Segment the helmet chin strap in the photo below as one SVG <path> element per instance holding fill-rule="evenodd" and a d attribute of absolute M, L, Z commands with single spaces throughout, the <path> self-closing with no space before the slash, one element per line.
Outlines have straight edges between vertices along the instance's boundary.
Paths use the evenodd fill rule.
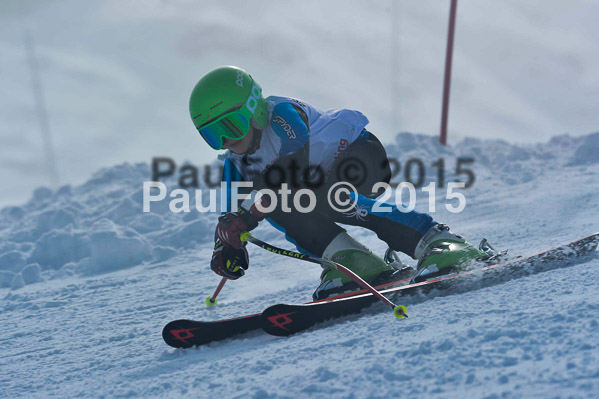
<path fill-rule="evenodd" d="M 244 156 L 251 155 L 255 153 L 259 148 L 262 135 L 262 129 L 259 129 L 252 126 L 253 132 L 253 137 L 248 149 L 244 154 Z"/>
<path fill-rule="evenodd" d="M 262 129 L 254 128 L 252 125 L 253 133 L 253 137 L 248 149 L 243 155 L 242 159 L 243 163 L 248 167 L 251 163 L 248 158 L 250 154 L 251 155 L 254 154 L 259 148 L 260 142 L 262 135 Z"/>

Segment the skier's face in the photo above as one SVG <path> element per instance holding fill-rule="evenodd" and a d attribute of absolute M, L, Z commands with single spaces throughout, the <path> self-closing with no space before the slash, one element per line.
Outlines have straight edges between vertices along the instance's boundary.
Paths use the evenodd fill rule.
<path fill-rule="evenodd" d="M 223 148 L 231 151 L 237 154 L 244 154 L 248 150 L 253 138 L 254 134 L 254 128 L 251 126 L 250 130 L 246 136 L 238 140 L 234 140 L 223 137 Z"/>

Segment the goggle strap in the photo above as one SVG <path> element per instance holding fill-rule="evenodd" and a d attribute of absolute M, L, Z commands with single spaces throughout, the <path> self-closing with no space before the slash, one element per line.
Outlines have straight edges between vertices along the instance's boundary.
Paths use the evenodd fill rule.
<path fill-rule="evenodd" d="M 230 121 L 225 117 L 219 122 L 223 123 L 224 126 L 232 132 L 237 132 L 238 137 L 244 136 L 244 133 L 240 130 L 237 127 L 237 126 Z"/>

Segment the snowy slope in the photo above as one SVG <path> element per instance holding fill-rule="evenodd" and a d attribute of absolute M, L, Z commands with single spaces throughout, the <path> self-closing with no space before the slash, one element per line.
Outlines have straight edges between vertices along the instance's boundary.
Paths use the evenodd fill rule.
<path fill-rule="evenodd" d="M 599 337 L 597 333 L 599 262 L 596 256 L 579 264 L 462 294 L 421 296 L 407 301 L 410 319 L 399 321 L 372 308 L 360 316 L 284 339 L 255 334 L 191 350 L 174 350 L 163 343 L 159 331 L 166 322 L 175 318 L 216 319 L 256 312 L 275 302 L 306 302 L 317 284 L 320 268 L 250 248 L 251 266 L 246 277 L 226 285 L 217 307 L 206 309 L 202 303 L 220 280 L 208 269 L 215 214 L 172 214 L 167 203 L 153 204 L 151 214 L 141 213 L 141 181 L 150 179 L 148 164 L 124 164 L 101 170 L 81 186 L 37 190 L 29 203 L 0 209 L 0 318 L 3 328 L 0 337 L 0 397 L 256 397 L 448 397 L 595 397 L 599 387 Z M 436 219 L 447 223 L 473 241 L 485 236 L 499 248 L 509 248 L 512 254 L 531 253 L 599 230 L 599 205 L 595 199 L 599 186 L 599 134 L 555 137 L 547 143 L 516 145 L 499 141 L 467 139 L 455 147 L 441 148 L 432 137 L 402 133 L 389 146 L 389 153 L 403 163 L 418 156 L 428 165 L 439 157 L 445 159 L 450 181 L 456 157 L 474 157 L 475 185 L 464 191 L 468 205 L 460 215 L 444 211 L 444 191 L 438 190 Z M 349 232 L 379 253 L 386 248 L 369 232 L 351 228 Z M 283 246 L 290 247 L 270 226 L 259 226 L 254 235 Z M 418 209 L 426 210 L 427 198 L 419 192 Z M 429 167 L 427 177 L 434 178 L 436 171 Z M 174 179 L 166 182 L 172 189 L 177 185 Z"/>

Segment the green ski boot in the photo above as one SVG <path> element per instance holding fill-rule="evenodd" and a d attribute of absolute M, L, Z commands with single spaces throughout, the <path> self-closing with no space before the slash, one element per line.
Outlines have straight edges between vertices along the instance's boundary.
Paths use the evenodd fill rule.
<path fill-rule="evenodd" d="M 461 236 L 450 231 L 448 226 L 443 224 L 437 224 L 430 229 L 422 238 L 418 244 L 415 251 L 415 256 L 418 261 L 417 267 L 417 271 L 412 280 L 417 283 L 437 276 L 454 272 L 464 269 L 473 262 L 485 260 L 498 255 L 498 254 L 485 239 L 481 243 L 478 248 L 468 242 Z"/>
<path fill-rule="evenodd" d="M 374 281 L 377 284 L 390 280 L 396 271 L 394 268 L 363 245 L 344 232 L 338 235 L 327 247 L 324 252 L 322 258 L 336 262 L 346 267 L 355 273 L 367 282 L 373 284 Z M 361 288 L 342 273 L 331 267 L 325 267 L 320 277 L 321 283 L 315 291 L 313 295 L 314 300 L 324 299 L 332 296 L 347 292 L 355 291 Z"/>

